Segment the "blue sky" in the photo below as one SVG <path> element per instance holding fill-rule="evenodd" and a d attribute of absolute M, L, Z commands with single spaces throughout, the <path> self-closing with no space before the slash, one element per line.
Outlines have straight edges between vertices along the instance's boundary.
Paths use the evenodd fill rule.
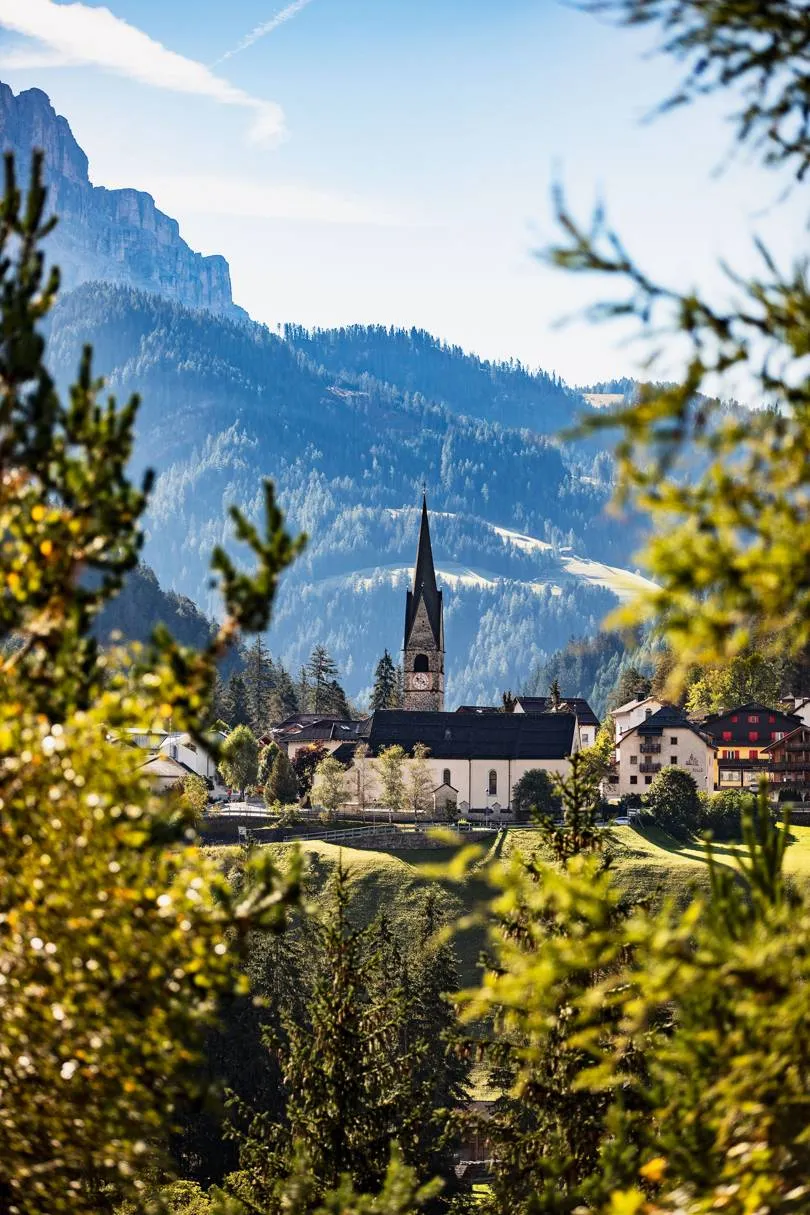
<path fill-rule="evenodd" d="M 646 269 L 677 285 L 724 291 L 717 264 L 721 257 L 750 269 L 752 233 L 762 234 L 785 263 L 805 245 L 804 215 L 797 196 L 778 203 L 782 182 L 741 157 L 719 174 L 731 144 L 731 129 L 715 101 L 647 124 L 643 119 L 677 79 L 673 65 L 649 53 L 653 35 L 618 30 L 552 0 L 299 0 L 291 5 L 257 0 L 110 0 L 107 6 L 40 0 L 0 0 L 0 77 L 17 90 L 35 85 L 46 90 L 88 154 L 94 183 L 148 189 L 195 249 L 223 253 L 231 264 L 235 298 L 260 321 L 331 325 L 358 321 L 419 325 L 486 356 L 514 356 L 580 383 L 634 371 L 644 347 L 623 344 L 621 331 L 575 323 L 560 330 L 554 322 L 599 296 L 599 284 L 575 281 L 538 263 L 531 251 L 555 236 L 550 186 L 560 179 L 580 216 L 599 198 Z M 262 25 L 271 29 L 231 55 Z"/>

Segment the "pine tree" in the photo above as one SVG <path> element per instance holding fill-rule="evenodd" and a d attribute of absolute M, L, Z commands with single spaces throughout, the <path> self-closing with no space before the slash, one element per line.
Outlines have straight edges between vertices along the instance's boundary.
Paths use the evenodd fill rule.
<path fill-rule="evenodd" d="M 392 1140 L 410 1135 L 410 1115 L 403 1097 L 408 1088 L 406 1060 L 398 1048 L 404 1011 L 401 991 L 376 981 L 381 961 L 373 927 L 355 927 L 349 915 L 350 896 L 347 871 L 340 865 L 331 883 L 329 910 L 312 924 L 311 952 L 317 957 L 316 973 L 303 1018 L 284 1017 L 286 1044 L 278 1047 L 286 1099 L 285 1122 L 276 1125 L 261 1117 L 254 1122 L 242 1146 L 240 1189 L 256 1204 L 271 1204 L 279 1179 L 298 1171 L 302 1156 L 307 1160 L 307 1171 L 318 1193 L 336 1187 L 344 1174 L 363 1190 L 379 1187 L 388 1165 Z"/>
<path fill-rule="evenodd" d="M 278 745 L 274 742 L 270 742 L 260 750 L 259 755 L 257 778 L 257 784 L 263 789 L 268 783 L 274 762 L 279 751 Z"/>
<path fill-rule="evenodd" d="M 372 711 L 397 707 L 398 695 L 398 687 L 397 670 L 387 649 L 376 665 L 374 676 L 374 683 L 371 700 L 371 707 Z"/>
<path fill-rule="evenodd" d="M 292 805 L 296 803 L 298 798 L 298 784 L 295 771 L 284 749 L 280 748 L 275 756 L 269 778 L 265 786 L 264 797 L 266 804 L 271 805 L 277 802 L 283 805 Z"/>
<path fill-rule="evenodd" d="M 556 712 L 560 707 L 562 700 L 560 685 L 558 680 L 555 676 L 551 683 L 549 691 L 549 703 L 551 710 Z"/>
<path fill-rule="evenodd" d="M 334 689 L 338 674 L 338 667 L 324 646 L 318 644 L 313 651 L 306 668 L 307 679 L 311 697 L 312 712 L 319 713 L 328 713 L 335 694 Z"/>
<path fill-rule="evenodd" d="M 245 705 L 247 717 L 247 723 L 258 738 L 265 734 L 271 721 L 272 709 L 272 696 L 276 683 L 276 676 L 272 659 L 261 636 L 257 636 L 245 653 L 245 664 L 242 676 L 245 690 Z"/>
<path fill-rule="evenodd" d="M 233 728 L 240 725 L 249 726 L 249 712 L 246 688 L 243 676 L 237 672 L 228 680 L 226 699 L 227 714 L 223 715 Z"/>
<path fill-rule="evenodd" d="M 276 686 L 271 698 L 271 720 L 278 722 L 302 710 L 299 701 L 299 691 L 287 670 L 279 664 L 276 667 Z"/>

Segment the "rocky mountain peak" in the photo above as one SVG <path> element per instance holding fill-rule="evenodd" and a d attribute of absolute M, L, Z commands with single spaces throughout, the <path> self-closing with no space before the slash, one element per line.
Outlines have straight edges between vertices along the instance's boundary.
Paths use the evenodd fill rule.
<path fill-rule="evenodd" d="M 45 173 L 49 191 L 49 204 L 60 220 L 49 241 L 50 256 L 60 268 L 64 287 L 69 290 L 86 281 L 106 281 L 157 293 L 182 305 L 240 319 L 247 315 L 233 303 L 229 267 L 224 256 L 204 256 L 193 251 L 181 237 L 177 221 L 161 212 L 149 194 L 133 189 L 110 190 L 91 184 L 87 156 L 77 142 L 66 119 L 56 113 L 46 93 L 35 87 L 15 95 L 9 86 L 0 81 L 0 146 L 15 153 L 19 180 L 24 183 L 29 172 L 32 148 L 41 148 L 45 155 Z"/>

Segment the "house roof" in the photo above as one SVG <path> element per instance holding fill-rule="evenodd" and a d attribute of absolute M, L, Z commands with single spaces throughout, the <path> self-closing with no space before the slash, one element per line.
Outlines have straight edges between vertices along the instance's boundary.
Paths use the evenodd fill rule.
<path fill-rule="evenodd" d="M 175 777 L 179 779 L 193 770 L 189 766 L 161 752 L 151 757 L 138 766 L 140 771 L 147 771 L 150 776 L 161 777 Z"/>
<path fill-rule="evenodd" d="M 491 714 L 503 712 L 503 709 L 495 706 L 467 705 L 463 705 L 456 708 L 456 713 L 461 714 Z"/>
<path fill-rule="evenodd" d="M 442 617 L 442 595 L 437 586 L 430 537 L 426 498 L 423 494 L 423 501 L 416 564 L 414 574 L 413 590 L 407 591 L 405 625 L 405 649 L 407 647 L 416 617 L 420 600 L 424 602 L 428 619 L 435 643 L 438 649 L 443 650 Z"/>
<path fill-rule="evenodd" d="M 699 737 L 708 745 L 714 748 L 716 744 L 712 738 L 705 734 L 676 707 L 671 705 L 664 705 L 661 709 L 647 717 L 633 729 L 622 736 L 619 745 L 634 734 L 642 736 L 654 736 L 662 734 L 666 729 L 687 729 Z"/>
<path fill-rule="evenodd" d="M 594 725 L 598 727 L 601 724 L 585 698 L 577 697 L 562 697 L 560 708 L 564 709 L 568 707 L 574 711 L 581 725 Z M 537 697 L 521 696 L 517 698 L 525 713 L 546 713 L 560 710 L 553 710 L 551 697 Z"/>
<path fill-rule="evenodd" d="M 368 719 L 354 720 L 314 714 L 291 719 L 271 731 L 273 737 L 285 741 L 305 742 L 359 739 L 366 735 L 368 727 Z"/>
<path fill-rule="evenodd" d="M 719 742 L 744 745 L 752 741 L 749 737 L 753 726 L 764 742 L 770 733 L 777 731 L 785 733 L 790 732 L 801 724 L 801 719 L 793 714 L 788 714 L 756 702 L 748 702 L 725 712 L 706 716 L 700 723 L 700 729 L 709 734 Z M 752 723 L 747 719 L 753 716 L 761 718 L 760 722 Z M 724 733 L 731 737 L 723 738 Z M 737 721 L 731 720 L 736 717 Z"/>
<path fill-rule="evenodd" d="M 629 712 L 645 704 L 652 702 L 660 705 L 661 703 L 656 697 L 648 696 L 643 698 L 635 698 L 612 710 L 613 716 Z"/>
<path fill-rule="evenodd" d="M 574 741 L 575 717 L 569 713 L 536 715 L 520 714 L 465 714 L 391 710 L 379 710 L 372 716 L 369 742 L 372 755 L 389 745 L 399 744 L 409 753 L 417 742 L 425 744 L 433 758 L 533 759 L 538 760 L 560 759 L 569 757 Z"/>
<path fill-rule="evenodd" d="M 790 740 L 803 731 L 810 733 L 810 727 L 802 721 L 797 727 L 788 733 L 780 740 L 774 740 L 765 746 L 760 749 L 769 751 L 780 746 Z"/>

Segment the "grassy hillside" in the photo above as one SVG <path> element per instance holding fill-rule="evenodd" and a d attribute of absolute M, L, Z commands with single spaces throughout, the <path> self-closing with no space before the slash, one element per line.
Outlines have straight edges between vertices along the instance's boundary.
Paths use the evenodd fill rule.
<path fill-rule="evenodd" d="M 364 851 L 319 841 L 308 841 L 302 845 L 310 866 L 310 896 L 317 901 L 339 860 L 349 869 L 357 914 L 365 921 L 384 911 L 394 925 L 406 928 L 413 922 L 420 895 L 432 881 L 422 868 L 450 861 L 459 848 L 392 851 Z M 654 827 L 641 832 L 631 827 L 613 827 L 606 835 L 605 847 L 620 885 L 632 896 L 660 901 L 669 895 L 684 904 L 694 891 L 708 892 L 709 880 L 703 848 L 698 842 L 685 847 Z M 439 880 L 440 897 L 448 912 L 456 916 L 474 911 L 486 896 L 486 885 L 474 876 L 459 884 Z M 496 856 L 506 859 L 518 851 L 528 855 L 540 848 L 540 834 L 534 829 L 517 827 L 499 836 L 485 855 L 481 864 Z M 810 881 L 810 827 L 793 827 L 786 857 L 786 871 L 799 881 Z M 484 940 L 483 930 L 477 928 L 461 933 L 457 941 L 464 984 L 474 983 Z M 242 851 L 234 846 L 211 849 L 228 870 L 239 863 Z M 731 865 L 740 844 L 716 844 L 713 849 L 722 863 Z M 282 855 L 291 845 L 270 845 Z"/>

